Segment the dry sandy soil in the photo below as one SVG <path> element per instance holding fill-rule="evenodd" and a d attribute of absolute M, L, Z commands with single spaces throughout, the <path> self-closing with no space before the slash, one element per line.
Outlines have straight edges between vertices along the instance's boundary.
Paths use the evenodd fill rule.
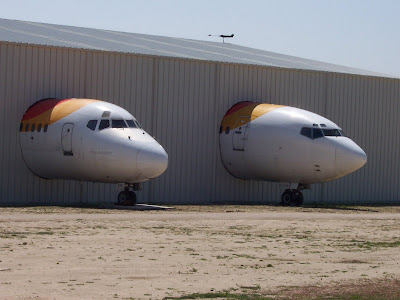
<path fill-rule="evenodd" d="M 212 298 L 223 297 L 227 299 L 306 299 L 313 298 L 324 299 L 330 296 L 342 299 L 358 294 L 362 299 L 400 299 L 400 207 L 386 207 L 289 208 L 266 206 L 180 206 L 168 211 L 125 211 L 73 208 L 45 207 L 23 208 L 0 208 L 0 299 L 165 299 Z"/>

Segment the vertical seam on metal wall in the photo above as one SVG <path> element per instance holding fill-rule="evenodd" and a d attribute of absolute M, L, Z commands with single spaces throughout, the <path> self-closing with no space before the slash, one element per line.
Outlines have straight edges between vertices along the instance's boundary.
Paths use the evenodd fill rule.
<path fill-rule="evenodd" d="M 9 54 L 9 46 L 5 46 L 5 54 L 3 53 L 5 56 L 5 62 L 4 75 L 5 83 L 7 82 L 8 63 L 9 57 L 8 52 Z M 3 183 L 4 183 L 2 191 L 3 199 L 9 199 L 9 197 L 7 197 L 8 186 L 7 181 L 8 176 L 4 176 L 3 179 Z M 3 122 L 7 121 L 6 120 L 6 103 L 4 103 L 4 109 L 2 118 L 2 127 L 3 129 L 5 125 Z M 8 84 L 4 84 L 4 90 L 2 99 L 6 99 L 4 100 L 7 101 L 7 85 Z M 2 156 L 2 166 L 3 174 L 5 173 L 6 159 L 6 158 L 5 154 L 3 158 Z M 6 139 L 6 135 L 2 133 L 2 138 L 3 142 L 1 146 L 4 150 L 4 147 Z"/>
<path fill-rule="evenodd" d="M 151 96 L 150 111 L 152 115 L 152 119 L 150 123 L 151 129 L 150 127 L 150 132 L 151 132 L 153 136 L 155 136 L 154 131 L 155 128 L 157 128 L 157 124 L 156 111 L 158 109 L 156 103 L 158 95 L 158 88 L 156 87 L 158 80 L 158 67 L 159 59 L 157 58 L 153 58 L 152 61 L 153 66 L 152 67 L 152 88 L 150 89 L 152 94 Z M 149 202 L 153 202 L 154 192 L 154 180 L 150 180 L 149 183 L 148 187 L 149 191 L 148 194 L 148 198 Z"/>
<path fill-rule="evenodd" d="M 323 111 L 323 116 L 327 117 L 327 112 L 328 92 L 328 85 L 329 83 L 328 74 L 323 74 L 324 78 L 324 92 Z M 326 201 L 326 183 L 324 182 L 321 183 L 320 197 L 320 201 L 323 203 L 327 202 Z"/>
<path fill-rule="evenodd" d="M 212 180 L 213 186 L 210 190 L 211 193 L 209 201 L 211 200 L 212 202 L 216 201 L 217 185 L 217 173 L 218 163 L 217 163 L 220 150 L 219 147 L 219 132 L 217 135 L 216 141 L 213 141 L 216 143 L 217 147 L 214 152 L 213 157 L 213 165 Z M 214 101 L 212 102 L 214 105 L 214 119 L 217 123 L 217 127 L 218 127 L 218 122 L 220 122 L 219 117 L 219 109 L 216 107 L 218 102 L 217 102 L 219 91 L 219 74 L 220 70 L 219 65 L 218 63 L 215 63 L 214 74 Z M 219 128 L 214 128 L 216 129 L 214 130 L 219 130 Z"/>
<path fill-rule="evenodd" d="M 88 66 L 88 53 L 86 50 L 84 56 L 85 61 L 83 81 L 84 88 L 83 95 L 84 98 L 87 98 L 87 82 Z"/>

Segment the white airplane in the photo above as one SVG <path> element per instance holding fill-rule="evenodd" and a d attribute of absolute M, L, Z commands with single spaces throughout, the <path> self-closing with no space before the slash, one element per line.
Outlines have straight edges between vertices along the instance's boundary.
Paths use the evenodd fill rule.
<path fill-rule="evenodd" d="M 234 177 L 246 180 L 260 180 L 289 183 L 289 188 L 285 190 L 281 198 L 283 205 L 301 205 L 303 201 L 303 195 L 301 191 L 306 188 L 310 188 L 310 184 L 325 182 L 342 177 L 362 167 L 367 161 L 366 153 L 354 142 L 343 134 L 342 129 L 330 120 L 309 111 L 287 106 L 249 102 L 239 102 L 230 108 L 223 118 L 220 129 L 220 154 L 225 169 Z"/>
<path fill-rule="evenodd" d="M 24 115 L 20 127 L 20 142 L 23 159 L 30 170 L 39 177 L 47 179 L 68 179 L 86 181 L 112 183 L 125 183 L 125 188 L 118 196 L 118 203 L 136 204 L 136 194 L 132 190 L 140 189 L 140 183 L 159 176 L 166 170 L 168 163 L 168 155 L 160 144 L 142 129 L 137 120 L 128 112 L 119 106 L 102 101 L 90 99 L 43 99 L 30 106 Z"/>

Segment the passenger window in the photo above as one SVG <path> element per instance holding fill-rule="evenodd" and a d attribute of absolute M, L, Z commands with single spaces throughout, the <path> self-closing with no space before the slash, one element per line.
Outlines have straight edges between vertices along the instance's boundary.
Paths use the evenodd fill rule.
<path fill-rule="evenodd" d="M 37 131 L 40 132 L 42 127 L 42 125 L 40 122 L 38 125 Z"/>
<path fill-rule="evenodd" d="M 305 127 L 304 126 L 301 130 L 300 134 L 309 138 L 312 139 L 312 135 L 311 128 Z"/>
<path fill-rule="evenodd" d="M 35 128 L 35 123 L 33 123 L 31 129 L 32 132 L 34 132 Z"/>
<path fill-rule="evenodd" d="M 99 126 L 99 128 L 97 129 L 102 130 L 106 128 L 109 128 L 110 126 L 110 121 L 108 120 L 101 120 Z"/>
<path fill-rule="evenodd" d="M 44 127 L 44 132 L 47 132 L 48 126 L 48 124 L 45 124 Z"/>
<path fill-rule="evenodd" d="M 320 138 L 324 136 L 322 130 L 319 128 L 313 128 L 313 139 L 315 139 Z"/>
<path fill-rule="evenodd" d="M 137 128 L 137 127 L 134 121 L 132 120 L 126 120 L 127 123 L 130 128 Z"/>
<path fill-rule="evenodd" d="M 93 132 L 96 128 L 97 124 L 98 121 L 96 120 L 90 120 L 89 122 L 88 120 L 87 127 L 87 128 L 91 129 Z"/>
<path fill-rule="evenodd" d="M 112 119 L 112 128 L 127 128 L 127 126 L 124 120 L 120 120 Z"/>
<path fill-rule="evenodd" d="M 231 127 L 227 126 L 225 132 L 227 134 L 229 134 L 230 128 Z"/>
<path fill-rule="evenodd" d="M 26 123 L 25 127 L 25 131 L 26 133 L 29 129 L 29 123 Z"/>

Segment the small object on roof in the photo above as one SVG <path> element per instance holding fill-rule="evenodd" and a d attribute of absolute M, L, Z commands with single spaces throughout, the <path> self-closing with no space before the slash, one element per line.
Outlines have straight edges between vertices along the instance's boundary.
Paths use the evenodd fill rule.
<path fill-rule="evenodd" d="M 221 35 L 223 34 L 219 35 L 213 35 L 209 34 L 208 36 L 212 36 L 221 37 L 223 38 L 223 42 L 224 44 L 224 39 L 227 38 L 233 38 L 234 36 L 234 34 L 228 35 Z"/>

